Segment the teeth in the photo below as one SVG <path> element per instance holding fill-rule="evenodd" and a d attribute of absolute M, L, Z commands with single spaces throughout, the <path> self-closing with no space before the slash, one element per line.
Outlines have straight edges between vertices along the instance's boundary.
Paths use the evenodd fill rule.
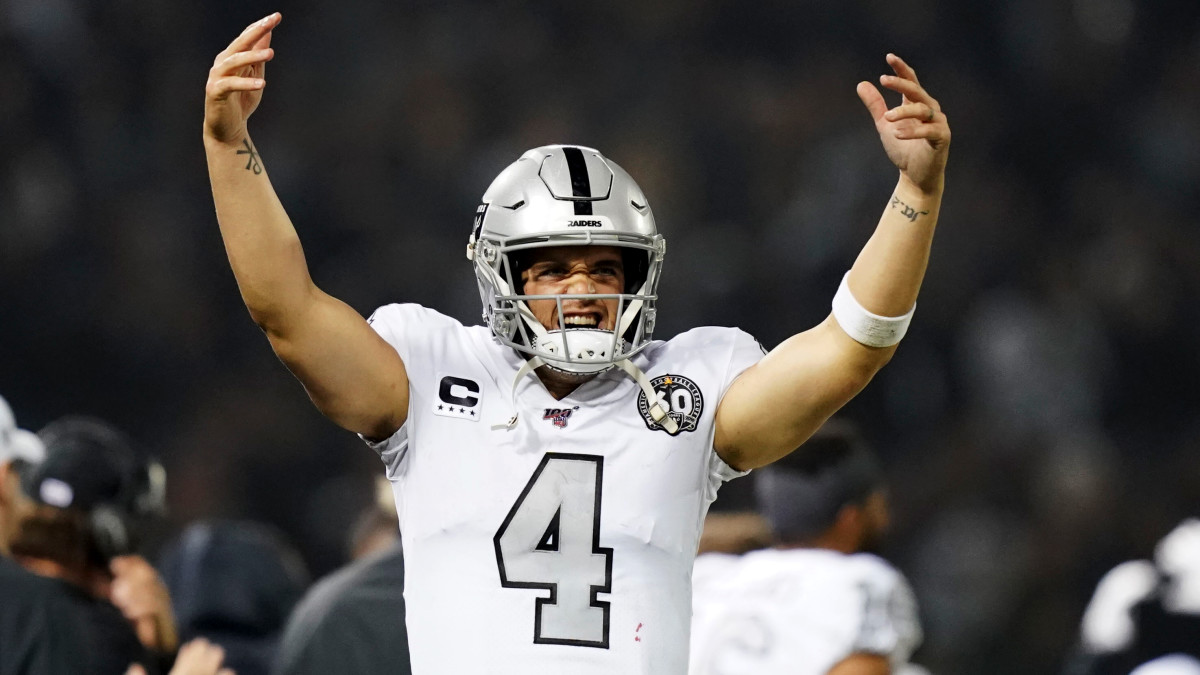
<path fill-rule="evenodd" d="M 598 322 L 594 316 L 565 316 L 564 319 L 566 325 L 571 326 L 579 326 L 596 327 Z"/>

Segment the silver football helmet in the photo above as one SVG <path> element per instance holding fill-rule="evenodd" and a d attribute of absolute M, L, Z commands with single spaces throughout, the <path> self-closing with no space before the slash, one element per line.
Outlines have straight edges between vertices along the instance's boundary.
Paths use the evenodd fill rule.
<path fill-rule="evenodd" d="M 641 189 L 625 171 L 594 149 L 567 145 L 547 145 L 527 151 L 492 182 L 478 208 L 466 255 L 473 262 L 482 301 L 484 319 L 500 342 L 562 371 L 580 374 L 599 373 L 636 354 L 651 341 L 655 320 L 655 300 L 666 241 L 656 231 L 653 214 Z M 620 247 L 625 264 L 626 287 L 621 294 L 524 295 L 522 252 L 537 248 L 566 245 L 602 245 Z M 618 303 L 615 330 L 565 327 L 562 302 L 571 299 L 616 299 Z M 527 301 L 556 299 L 561 329 L 549 330 L 532 314 Z"/>

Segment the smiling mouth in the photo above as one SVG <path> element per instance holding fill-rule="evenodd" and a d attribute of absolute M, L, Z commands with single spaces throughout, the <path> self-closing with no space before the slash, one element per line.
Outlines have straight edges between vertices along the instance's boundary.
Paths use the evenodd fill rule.
<path fill-rule="evenodd" d="M 565 323 L 564 329 L 568 330 L 575 329 L 595 329 L 600 327 L 600 314 L 589 313 L 587 314 L 579 314 L 565 315 L 563 319 Z"/>

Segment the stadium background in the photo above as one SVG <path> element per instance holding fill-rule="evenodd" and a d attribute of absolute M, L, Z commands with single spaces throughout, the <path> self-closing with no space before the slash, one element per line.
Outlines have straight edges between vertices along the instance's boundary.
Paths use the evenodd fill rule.
<path fill-rule="evenodd" d="M 315 281 L 365 314 L 389 301 L 416 301 L 474 323 L 479 303 L 463 250 L 474 208 L 492 176 L 529 146 L 572 141 L 601 148 L 642 182 L 669 243 L 658 336 L 701 324 L 739 325 L 770 346 L 823 318 L 840 275 L 871 231 L 895 178 L 853 86 L 882 73 L 887 50 L 906 57 L 948 113 L 955 135 L 941 226 L 915 323 L 897 358 L 846 412 L 866 428 L 893 475 L 896 527 L 888 553 L 915 582 L 928 637 L 918 659 L 938 673 L 1056 673 L 1096 579 L 1119 559 L 1143 556 L 1178 519 L 1195 511 L 1200 485 L 1198 302 L 1200 294 L 1200 4 L 1186 1 L 1076 0 L 831 2 L 714 0 L 325 2 L 4 0 L 0 13 L 0 390 L 33 429 L 68 411 L 101 415 L 129 430 L 169 466 L 173 526 L 204 516 L 254 517 L 284 527 L 319 574 L 343 562 L 348 523 L 371 498 L 370 479 L 381 466 L 369 450 L 322 418 L 272 353 L 242 307 L 216 231 L 200 140 L 203 86 L 212 58 L 247 23 L 277 9 L 284 13 L 263 105 L 251 121 L 252 134 L 304 242 Z"/>

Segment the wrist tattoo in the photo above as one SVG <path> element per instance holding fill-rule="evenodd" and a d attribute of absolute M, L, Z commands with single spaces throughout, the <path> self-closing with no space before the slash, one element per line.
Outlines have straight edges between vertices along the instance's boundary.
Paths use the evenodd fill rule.
<path fill-rule="evenodd" d="M 920 216 L 929 214 L 929 211 L 918 211 L 895 196 L 893 195 L 890 205 L 890 209 L 899 209 L 902 215 L 910 220 L 910 222 L 914 222 Z"/>
<path fill-rule="evenodd" d="M 257 175 L 262 173 L 263 169 L 259 159 L 259 156 L 255 149 L 248 139 L 243 139 L 243 144 L 246 150 L 238 150 L 236 154 L 241 155 L 249 155 L 245 169 L 252 171 Z"/>

